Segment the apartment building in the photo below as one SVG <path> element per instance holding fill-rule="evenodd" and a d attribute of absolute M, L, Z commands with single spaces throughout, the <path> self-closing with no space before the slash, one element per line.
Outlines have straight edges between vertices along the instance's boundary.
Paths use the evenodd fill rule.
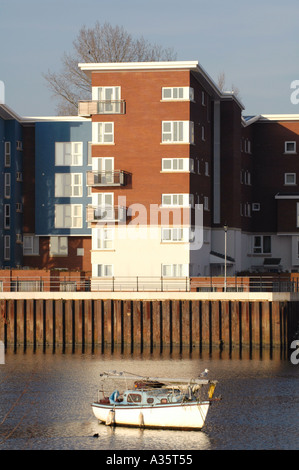
<path fill-rule="evenodd" d="M 299 271 L 299 192 L 297 187 L 299 170 L 297 159 L 299 127 L 299 115 L 246 116 L 244 106 L 233 93 L 221 92 L 198 62 L 155 62 L 153 63 L 79 64 L 80 68 L 91 77 L 91 100 L 78 102 L 79 115 L 75 117 L 51 117 L 29 118 L 19 117 L 5 105 L 0 105 L 0 163 L 4 181 L 0 191 L 0 246 L 0 264 L 4 267 L 56 268 L 91 272 L 95 289 L 99 284 L 138 278 L 154 288 L 151 280 L 183 280 L 190 277 L 224 274 L 225 258 L 228 276 L 242 272 Z"/>
<path fill-rule="evenodd" d="M 3 215 L 0 219 L 4 241 L 3 245 L 4 253 L 1 258 L 3 267 L 12 268 L 18 267 L 72 269 L 90 271 L 91 232 L 86 222 L 86 208 L 90 199 L 89 191 L 86 182 L 86 175 L 91 162 L 90 154 L 91 126 L 89 120 L 76 117 L 47 117 L 31 118 L 19 117 L 4 105 L 0 105 L 2 142 L 4 142 L 4 158 L 0 159 L 4 172 L 4 193 L 0 195 L 3 202 Z"/>
<path fill-rule="evenodd" d="M 92 202 L 88 216 L 92 231 L 92 278 L 132 276 L 165 277 L 185 277 L 209 274 L 211 263 L 223 265 L 223 225 L 226 220 L 232 230 L 240 226 L 239 204 L 233 194 L 225 195 L 221 182 L 223 178 L 234 186 L 237 168 L 240 164 L 241 119 L 242 105 L 233 94 L 222 94 L 197 62 L 167 62 L 163 63 L 79 64 L 80 68 L 92 77 L 92 101 L 79 103 L 79 115 L 92 118 L 92 157 L 94 177 L 92 181 Z M 227 159 L 227 172 L 220 159 Z M 223 139 L 221 129 L 226 133 Z M 202 230 L 195 232 L 199 225 Z M 118 175 L 123 175 L 121 182 Z"/>

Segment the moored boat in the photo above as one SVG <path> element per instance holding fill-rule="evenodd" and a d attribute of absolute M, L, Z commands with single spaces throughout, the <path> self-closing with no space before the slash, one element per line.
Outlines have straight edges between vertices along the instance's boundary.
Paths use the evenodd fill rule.
<path fill-rule="evenodd" d="M 172 429 L 201 429 L 204 425 L 211 402 L 219 399 L 213 397 L 217 381 L 204 378 L 187 379 L 148 377 L 142 377 L 131 374 L 114 372 L 101 374 L 102 378 L 124 379 L 126 384 L 122 393 L 116 388 L 108 397 L 103 389 L 99 391 L 103 396 L 92 403 L 92 409 L 95 416 L 99 421 L 108 425 L 117 425 Z M 132 386 L 128 386 L 129 380 L 134 382 Z"/>

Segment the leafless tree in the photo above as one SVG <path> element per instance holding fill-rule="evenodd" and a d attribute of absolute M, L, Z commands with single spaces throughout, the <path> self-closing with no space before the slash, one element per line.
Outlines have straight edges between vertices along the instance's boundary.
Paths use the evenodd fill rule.
<path fill-rule="evenodd" d="M 78 100 L 90 99 L 91 85 L 90 81 L 86 74 L 79 69 L 78 63 L 83 62 L 103 63 L 116 62 L 124 62 L 165 61 L 176 60 L 176 55 L 172 48 L 164 48 L 160 45 L 152 44 L 142 37 L 135 39 L 121 26 L 113 26 L 108 23 L 101 24 L 98 21 L 93 28 L 82 27 L 73 43 L 73 51 L 70 53 L 64 53 L 62 60 L 62 72 L 53 72 L 49 71 L 43 75 L 46 81 L 48 87 L 51 91 L 54 97 L 58 100 L 57 111 L 59 115 L 72 115 L 77 114 Z"/>
<path fill-rule="evenodd" d="M 226 83 L 226 79 L 224 71 L 218 74 L 217 84 L 219 89 L 222 92 L 226 91 L 225 89 L 227 88 Z M 239 96 L 239 88 L 233 84 L 231 85 L 231 89 L 230 91 L 234 93 L 235 96 Z"/>

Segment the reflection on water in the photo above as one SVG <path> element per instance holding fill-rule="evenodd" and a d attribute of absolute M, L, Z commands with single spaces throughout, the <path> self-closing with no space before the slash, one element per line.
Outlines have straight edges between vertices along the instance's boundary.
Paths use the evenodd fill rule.
<path fill-rule="evenodd" d="M 211 354 L 208 350 L 178 351 L 143 351 L 141 355 L 117 352 L 101 354 L 100 350 L 92 353 L 88 351 L 62 354 L 56 350 L 54 355 L 51 350 L 18 352 L 7 350 L 5 365 L 0 365 L 0 449 L 86 449 L 119 450 L 123 449 L 148 450 L 273 449 L 299 449 L 298 413 L 299 409 L 299 366 L 292 365 L 278 350 L 269 351 L 249 350 L 216 351 Z M 218 380 L 215 396 L 222 395 L 222 400 L 212 405 L 209 411 L 205 427 L 202 431 L 174 431 L 126 428 L 111 428 L 97 422 L 93 415 L 90 404 L 96 397 L 100 382 L 99 373 L 108 370 L 127 371 L 141 375 L 195 377 L 205 368 L 209 369 L 210 378 Z M 99 438 L 93 437 L 96 432 Z"/>

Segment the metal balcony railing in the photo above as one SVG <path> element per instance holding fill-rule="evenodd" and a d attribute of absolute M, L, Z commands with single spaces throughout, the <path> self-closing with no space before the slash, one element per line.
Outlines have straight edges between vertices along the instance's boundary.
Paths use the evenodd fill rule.
<path fill-rule="evenodd" d="M 126 183 L 126 175 L 124 171 L 118 170 L 113 171 L 87 171 L 87 186 L 124 186 Z"/>
<path fill-rule="evenodd" d="M 89 116 L 99 114 L 125 114 L 126 110 L 126 102 L 123 100 L 119 100 L 115 101 L 78 101 L 78 116 Z"/>
<path fill-rule="evenodd" d="M 88 223 L 107 222 L 122 222 L 126 220 L 126 207 L 118 206 L 98 206 L 88 205 L 86 213 L 87 221 Z"/>

